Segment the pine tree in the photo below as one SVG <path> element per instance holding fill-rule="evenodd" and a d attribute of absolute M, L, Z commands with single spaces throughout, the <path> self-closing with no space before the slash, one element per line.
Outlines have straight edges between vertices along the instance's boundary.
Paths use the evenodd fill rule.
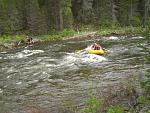
<path fill-rule="evenodd" d="M 8 14 L 7 16 L 8 13 L 7 11 L 8 5 L 8 1 L 6 0 L 0 0 L 0 34 L 5 34 L 10 33 L 11 29 L 10 28 L 10 23 L 8 18 Z"/>
<path fill-rule="evenodd" d="M 112 1 L 110 0 L 105 0 L 107 1 L 101 0 L 94 0 L 93 9 L 94 7 L 94 12 L 95 16 L 94 16 L 96 20 L 97 21 L 102 24 L 107 24 L 112 22 Z"/>
<path fill-rule="evenodd" d="M 150 0 L 0 0 L 0 34 L 9 34 L 21 32 L 29 33 L 35 35 L 41 34 L 45 34 L 49 31 L 55 30 L 57 31 L 61 31 L 66 28 L 72 28 L 73 23 L 77 23 L 78 26 L 80 24 L 78 23 L 85 24 L 89 24 L 89 23 L 93 24 L 93 23 L 106 25 L 110 26 L 113 23 L 118 23 L 123 26 L 138 26 L 141 24 L 145 27 L 146 27 L 149 17 L 150 10 L 149 9 L 150 4 Z"/>
<path fill-rule="evenodd" d="M 46 32 L 44 30 L 46 30 L 45 28 L 43 31 L 43 29 L 44 27 L 43 25 L 45 20 L 41 20 L 43 19 L 42 16 L 41 12 L 40 11 L 38 0 L 25 0 L 25 13 L 27 28 L 26 27 L 27 31 L 29 28 L 29 32 L 30 32 L 35 35 L 39 34 L 43 34 L 41 33 Z"/>
<path fill-rule="evenodd" d="M 72 7 L 71 0 L 64 0 L 62 1 L 63 13 L 62 11 L 63 15 L 63 20 L 64 28 L 72 28 L 73 22 L 73 17 L 71 7 Z"/>
<path fill-rule="evenodd" d="M 93 5 L 93 0 L 73 0 L 72 4 L 73 4 L 72 8 L 74 17 L 75 19 L 76 20 L 82 23 L 88 23 L 93 21 L 94 14 L 93 11 L 93 7 L 92 9 Z"/>

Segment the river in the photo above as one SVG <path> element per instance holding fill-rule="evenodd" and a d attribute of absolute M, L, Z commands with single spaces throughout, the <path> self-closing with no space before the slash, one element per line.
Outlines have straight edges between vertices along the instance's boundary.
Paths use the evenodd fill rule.
<path fill-rule="evenodd" d="M 95 93 L 98 88 L 100 90 L 109 86 L 113 86 L 121 81 L 124 81 L 128 78 L 139 77 L 139 75 L 144 74 L 149 67 L 145 62 L 145 57 L 148 53 L 144 51 L 140 45 L 149 46 L 146 42 L 146 40 L 139 36 L 138 37 L 130 36 L 122 36 L 116 37 L 110 36 L 112 37 L 105 37 L 85 40 L 81 39 L 75 40 L 68 40 L 53 42 L 46 43 L 32 46 L 28 46 L 23 48 L 11 51 L 1 52 L 0 55 L 0 113 L 26 113 L 26 110 L 33 106 L 38 106 L 48 108 L 58 105 L 62 102 L 66 100 L 70 100 L 78 104 L 83 104 L 89 90 L 91 90 Z M 85 48 L 94 42 L 100 43 L 109 52 L 103 56 L 94 55 L 90 54 L 84 54 L 77 51 Z"/>

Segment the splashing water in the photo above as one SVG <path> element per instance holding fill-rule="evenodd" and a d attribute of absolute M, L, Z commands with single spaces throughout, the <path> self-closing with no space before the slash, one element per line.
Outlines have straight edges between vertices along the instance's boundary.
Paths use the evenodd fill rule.
<path fill-rule="evenodd" d="M 56 105 L 66 99 L 74 100 L 77 104 L 81 104 L 85 100 L 85 96 L 89 90 L 94 90 L 98 89 L 101 90 L 109 88 L 110 85 L 114 86 L 121 81 L 125 81 L 126 78 L 132 79 L 134 75 L 137 76 L 141 73 L 145 73 L 145 70 L 149 69 L 148 65 L 144 63 L 145 58 L 144 56 L 148 54 L 140 47 L 138 47 L 140 41 L 141 45 L 149 46 L 143 38 L 139 37 L 126 37 L 123 36 L 111 39 L 104 38 L 96 39 L 97 43 L 99 43 L 108 50 L 107 54 L 103 56 L 99 56 L 99 55 L 76 52 L 74 51 L 84 49 L 96 40 L 87 40 L 85 41 L 81 40 L 77 41 L 69 40 L 38 45 L 37 46 L 25 48 L 21 50 L 17 50 L 12 52 L 1 52 L 0 55 L 0 113 L 25 113 L 27 108 L 37 105 L 37 106 L 49 108 Z"/>

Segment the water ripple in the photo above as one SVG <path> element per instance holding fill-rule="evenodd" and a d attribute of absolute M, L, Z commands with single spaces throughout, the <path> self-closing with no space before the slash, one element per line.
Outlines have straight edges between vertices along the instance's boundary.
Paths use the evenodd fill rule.
<path fill-rule="evenodd" d="M 28 47 L 21 50 L 17 50 L 12 52 L 0 52 L 0 94 L 1 102 L 8 104 L 5 107 L 0 105 L 0 109 L 3 108 L 11 110 L 18 111 L 12 113 L 21 113 L 22 109 L 30 105 L 31 106 L 37 105 L 47 107 L 52 106 L 67 98 L 75 99 L 75 101 L 81 102 L 89 90 L 94 89 L 107 89 L 107 87 L 111 85 L 113 86 L 118 83 L 123 81 L 127 78 L 132 80 L 134 76 L 138 76 L 141 72 L 145 74 L 146 70 L 149 70 L 149 65 L 145 63 L 145 55 L 148 55 L 148 53 L 144 51 L 144 49 L 139 46 L 138 41 L 141 45 L 149 47 L 149 44 L 144 41 L 142 37 L 125 37 L 123 36 L 117 37 L 111 36 L 113 37 L 105 37 L 83 41 L 84 40 L 72 41 L 52 42 L 34 47 Z M 94 54 L 77 53 L 76 50 L 80 50 L 86 48 L 88 44 L 92 44 L 95 40 L 108 50 L 107 54 L 103 56 L 94 55 Z"/>

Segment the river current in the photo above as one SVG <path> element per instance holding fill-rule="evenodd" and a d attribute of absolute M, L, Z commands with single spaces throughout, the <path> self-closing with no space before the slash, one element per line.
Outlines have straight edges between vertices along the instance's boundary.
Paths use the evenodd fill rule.
<path fill-rule="evenodd" d="M 37 45 L 24 47 L 16 50 L 3 52 L 0 53 L 0 113 L 26 113 L 26 110 L 33 106 L 37 106 L 49 108 L 59 104 L 66 100 L 71 100 L 78 104 L 82 104 L 87 95 L 88 91 L 92 90 L 93 92 L 97 89 L 101 90 L 105 87 L 106 88 L 111 85 L 112 86 L 128 78 L 138 77 L 145 74 L 146 70 L 150 68 L 145 62 L 145 56 L 149 54 L 140 46 L 149 46 L 144 38 L 139 36 L 138 37 L 130 36 L 122 36 L 116 37 L 112 36 L 110 37 L 103 37 L 94 39 L 82 40 L 67 40 L 55 42 L 51 42 Z M 107 54 L 100 56 L 92 54 L 86 54 L 79 51 L 85 48 L 95 42 L 100 44 L 108 50 Z"/>

